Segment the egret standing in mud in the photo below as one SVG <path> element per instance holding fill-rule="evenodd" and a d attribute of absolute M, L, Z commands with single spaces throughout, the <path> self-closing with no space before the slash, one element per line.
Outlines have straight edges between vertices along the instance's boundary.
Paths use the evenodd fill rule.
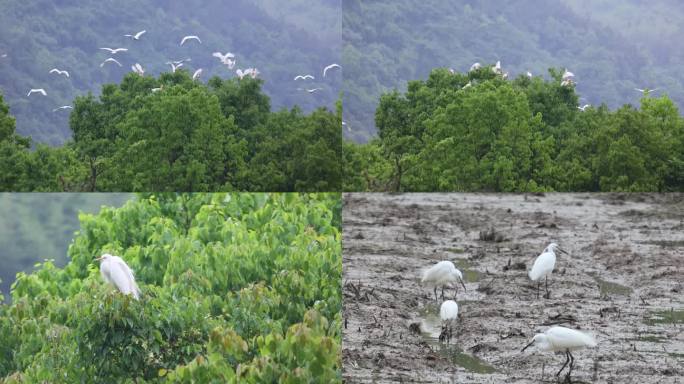
<path fill-rule="evenodd" d="M 589 347 L 594 347 L 598 344 L 593 337 L 580 331 L 558 326 L 555 326 L 550 328 L 543 333 L 539 333 L 534 336 L 531 342 L 524 347 L 521 352 L 533 345 L 542 351 L 564 352 L 566 356 L 566 361 L 556 375 L 557 378 L 569 362 L 569 369 L 566 375 L 566 381 L 570 382 L 570 377 L 574 364 L 574 358 L 571 353 L 571 351 L 577 350 Z"/>
<path fill-rule="evenodd" d="M 450 283 L 460 282 L 465 291 L 466 289 L 461 271 L 458 270 L 451 261 L 441 261 L 423 272 L 421 283 L 434 287 L 435 300 L 437 300 L 437 286 L 442 286 L 442 291 L 441 298 L 444 299 L 444 286 Z M 457 294 L 457 286 L 455 286 L 456 292 Z"/>
<path fill-rule="evenodd" d="M 556 259 L 555 250 L 566 254 L 568 253 L 560 248 L 558 244 L 554 243 L 550 243 L 536 259 L 531 270 L 528 273 L 530 279 L 537 282 L 537 298 L 539 298 L 539 290 L 542 277 L 545 279 L 546 294 L 546 298 L 551 297 L 548 288 L 548 277 L 552 272 L 555 266 Z"/>
<path fill-rule="evenodd" d="M 442 331 L 439 337 L 440 341 L 446 339 L 448 345 L 452 336 L 453 327 L 457 320 L 458 314 L 458 304 L 453 300 L 448 300 L 443 302 L 440 308 L 440 316 L 442 323 Z"/>

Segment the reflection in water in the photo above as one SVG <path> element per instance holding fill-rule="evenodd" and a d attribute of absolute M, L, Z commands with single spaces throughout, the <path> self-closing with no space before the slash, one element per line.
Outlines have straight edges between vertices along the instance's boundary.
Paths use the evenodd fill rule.
<path fill-rule="evenodd" d="M 473 373 L 487 374 L 495 372 L 494 368 L 478 358 L 472 355 L 464 353 L 458 342 L 459 338 L 458 325 L 456 326 L 452 340 L 450 344 L 443 343 L 438 340 L 441 330 L 441 320 L 439 316 L 437 306 L 431 305 L 425 308 L 421 314 L 421 333 L 425 341 L 438 353 L 445 358 Z"/>

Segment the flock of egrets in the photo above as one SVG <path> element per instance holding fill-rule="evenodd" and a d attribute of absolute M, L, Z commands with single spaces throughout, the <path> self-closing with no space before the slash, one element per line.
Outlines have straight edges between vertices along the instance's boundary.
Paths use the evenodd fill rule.
<path fill-rule="evenodd" d="M 123 64 L 114 56 L 123 52 L 127 52 L 130 48 L 122 47 L 113 48 L 109 47 L 102 47 L 98 49 L 108 52 L 109 56 L 100 63 L 100 68 L 114 65 L 123 68 Z M 237 62 L 236 55 L 230 52 L 213 52 L 212 56 L 216 58 L 231 71 L 235 68 Z M 242 79 L 247 76 L 256 79 L 260 74 L 259 70 L 255 67 L 242 69 L 240 68 L 234 70 L 237 78 Z M 171 71 L 175 73 L 178 68 L 182 67 L 188 62 L 192 61 L 191 57 L 185 59 L 169 61 L 165 63 L 171 66 Z M 181 47 L 192 42 L 196 44 L 202 44 L 200 37 L 196 35 L 186 35 L 180 41 L 179 46 Z M 124 37 L 130 38 L 133 42 L 140 41 L 147 32 L 146 30 L 142 30 L 134 34 L 125 34 Z M 71 78 L 69 71 L 57 68 L 52 68 L 48 73 L 63 76 L 68 79 Z M 145 70 L 141 64 L 137 62 L 131 65 L 131 70 L 140 76 L 144 76 Z M 43 88 L 31 88 L 27 94 L 27 98 L 37 93 L 37 95 L 47 96 L 47 91 Z M 322 69 L 322 76 L 325 78 L 328 72 L 333 69 L 341 68 L 340 64 L 333 63 Z M 308 74 L 295 76 L 294 81 L 306 81 L 315 79 L 314 75 Z M 192 80 L 199 80 L 203 72 L 203 68 L 197 68 L 192 75 Z M 297 88 L 297 90 L 304 91 L 312 94 L 323 89 L 308 87 L 306 88 Z M 72 105 L 65 105 L 53 109 L 53 113 L 62 110 L 73 109 Z M 152 92 L 162 91 L 163 87 L 153 88 Z"/>
<path fill-rule="evenodd" d="M 543 333 L 536 334 L 529 343 L 521 351 L 525 351 L 528 347 L 535 347 L 541 351 L 563 352 L 566 357 L 565 363 L 557 373 L 556 377 L 560 376 L 561 372 L 569 365 L 565 380 L 570 381 L 570 377 L 574 364 L 574 358 L 570 352 L 583 348 L 596 346 L 597 342 L 592 336 L 576 330 L 554 325 Z M 455 299 L 458 292 L 457 282 L 466 289 L 462 274 L 451 261 L 441 261 L 424 271 L 421 281 L 426 286 L 433 287 L 434 296 L 437 301 L 437 286 L 442 288 L 441 298 L 444 299 L 444 287 L 453 284 L 455 288 Z M 550 293 L 548 289 L 548 277 L 552 274 L 556 261 L 556 252 L 568 254 L 555 243 L 550 243 L 536 259 L 528 274 L 529 278 L 537 284 L 537 298 L 538 298 L 541 283 L 544 279 L 546 291 L 545 297 L 550 299 Z M 457 322 L 459 310 L 457 302 L 453 300 L 444 300 L 440 307 L 440 316 L 442 323 L 442 331 L 439 337 L 440 341 L 450 342 L 453 329 Z"/>
<path fill-rule="evenodd" d="M 561 80 L 560 85 L 564 87 L 573 87 L 577 84 L 575 80 L 575 75 L 566 68 L 561 76 Z M 509 73 L 503 71 L 500 60 L 490 67 L 491 71 L 500 76 L 505 80 L 508 79 Z M 659 88 L 652 89 L 646 88 L 643 89 L 639 88 L 634 88 L 635 91 L 641 92 L 644 97 L 646 97 L 652 92 L 659 90 Z M 476 62 L 469 67 L 469 72 L 477 71 L 483 68 L 482 64 Z M 589 104 L 585 104 L 576 108 L 583 112 L 592 105 Z M 461 89 L 466 89 L 472 87 L 473 85 L 472 81 L 470 81 Z M 525 71 L 528 78 L 533 78 L 533 74 L 529 71 Z M 455 74 L 455 70 L 450 68 L 450 73 Z"/>

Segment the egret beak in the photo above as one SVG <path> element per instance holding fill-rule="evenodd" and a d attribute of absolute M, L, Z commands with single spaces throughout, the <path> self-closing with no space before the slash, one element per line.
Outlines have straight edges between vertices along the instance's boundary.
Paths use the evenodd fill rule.
<path fill-rule="evenodd" d="M 466 287 L 462 278 L 459 278 L 459 280 L 464 289 L 464 291 L 467 291 Z"/>
<path fill-rule="evenodd" d="M 534 340 L 531 341 L 531 342 L 524 347 L 521 351 L 522 352 L 523 352 L 534 343 Z"/>
<path fill-rule="evenodd" d="M 103 259 L 102 255 L 101 257 L 95 259 L 95 261 L 102 261 Z"/>
<path fill-rule="evenodd" d="M 568 255 L 569 253 L 563 249 L 559 247 L 557 249 L 560 253 Z"/>

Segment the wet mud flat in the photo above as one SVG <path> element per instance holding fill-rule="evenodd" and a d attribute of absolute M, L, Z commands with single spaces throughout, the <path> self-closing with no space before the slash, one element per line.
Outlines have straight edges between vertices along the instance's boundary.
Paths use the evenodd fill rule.
<path fill-rule="evenodd" d="M 556 324 L 592 333 L 598 342 L 598 347 L 574 352 L 573 383 L 684 383 L 684 194 L 570 194 L 522 195 L 476 194 L 344 194 L 343 223 L 343 292 L 344 296 L 343 377 L 347 383 L 523 383 L 556 382 L 555 374 L 566 359 L 562 354 L 521 350 L 534 334 Z M 451 260 L 464 273 L 467 291 L 458 290 L 459 319 L 450 345 L 439 342 L 439 304 L 431 289 L 420 285 L 421 270 L 441 260 Z M 571 254 L 559 255 L 549 284 L 550 298 L 537 297 L 536 285 L 526 275 L 537 255 L 553 240 Z M 453 288 L 445 292 L 447 298 L 455 297 Z"/>

